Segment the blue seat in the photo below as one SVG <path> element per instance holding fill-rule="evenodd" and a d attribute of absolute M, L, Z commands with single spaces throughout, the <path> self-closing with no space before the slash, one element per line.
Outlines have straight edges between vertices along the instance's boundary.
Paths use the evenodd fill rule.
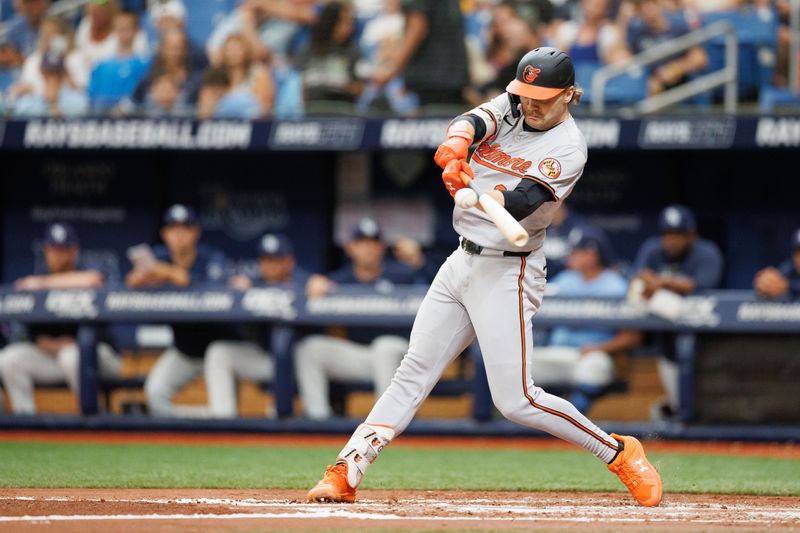
<path fill-rule="evenodd" d="M 0 0 L 0 21 L 4 21 L 8 20 L 14 16 L 13 0 Z"/>
<path fill-rule="evenodd" d="M 733 25 L 739 38 L 738 63 L 738 89 L 740 98 L 754 98 L 760 89 L 771 82 L 774 69 L 774 60 L 777 43 L 778 16 L 773 10 L 745 10 L 733 12 L 707 13 L 702 17 L 705 25 L 722 20 L 727 20 Z M 716 71 L 723 67 L 725 58 L 724 37 L 720 36 L 709 42 L 705 47 L 709 59 L 708 72 Z M 721 88 L 714 92 L 718 96 L 723 93 Z"/>
<path fill-rule="evenodd" d="M 777 107 L 793 108 L 794 112 L 800 110 L 800 93 L 795 93 L 788 89 L 769 86 L 763 86 L 759 94 L 759 108 L 762 113 L 771 113 Z"/>
<path fill-rule="evenodd" d="M 641 70 L 638 74 L 626 74 L 609 80 L 604 90 L 604 100 L 606 104 L 615 105 L 621 105 L 634 103 L 645 98 L 647 93 L 647 74 L 645 70 Z M 584 88 L 584 100 L 590 103 L 592 98 L 591 89 L 593 75 L 604 66 L 598 62 L 575 62 L 575 73 L 577 82 Z"/>
<path fill-rule="evenodd" d="M 213 31 L 215 26 L 234 9 L 237 3 L 236 0 L 183 0 L 187 10 L 186 30 L 188 34 L 193 41 L 202 45 L 207 41 Z"/>

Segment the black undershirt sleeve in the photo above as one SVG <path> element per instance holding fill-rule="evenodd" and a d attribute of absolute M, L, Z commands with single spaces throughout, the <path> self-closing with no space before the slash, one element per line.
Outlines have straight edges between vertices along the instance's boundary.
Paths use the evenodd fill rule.
<path fill-rule="evenodd" d="M 486 125 L 484 121 L 476 115 L 472 113 L 466 113 L 468 114 L 460 115 L 451 122 L 456 122 L 461 120 L 465 120 L 471 123 L 475 129 L 475 133 L 473 142 L 477 142 L 483 139 L 487 132 Z"/>
<path fill-rule="evenodd" d="M 517 220 L 522 220 L 531 214 L 543 204 L 543 203 L 556 200 L 553 193 L 537 182 L 530 179 L 523 179 L 513 191 L 501 191 L 504 198 L 505 206 L 506 210 Z"/>

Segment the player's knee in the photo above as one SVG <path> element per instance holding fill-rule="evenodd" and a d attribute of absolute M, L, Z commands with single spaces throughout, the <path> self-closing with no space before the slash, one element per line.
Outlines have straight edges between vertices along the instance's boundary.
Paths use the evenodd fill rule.
<path fill-rule="evenodd" d="M 324 357 L 327 351 L 327 340 L 324 336 L 312 335 L 298 342 L 295 346 L 294 356 L 296 364 L 310 364 Z"/>
<path fill-rule="evenodd" d="M 0 375 L 2 375 L 3 379 L 9 379 L 9 376 L 20 371 L 25 367 L 23 365 L 26 358 L 26 351 L 24 348 L 16 346 L 12 344 L 5 348 L 0 355 Z"/>
<path fill-rule="evenodd" d="M 62 369 L 67 373 L 76 371 L 79 365 L 80 359 L 80 351 L 78 345 L 68 345 L 60 350 L 58 353 L 58 362 Z"/>
<path fill-rule="evenodd" d="M 494 400 L 495 406 L 502 416 L 511 421 L 519 423 L 524 417 L 524 409 L 530 409 L 530 404 L 523 400 L 512 396 L 496 398 Z"/>
<path fill-rule="evenodd" d="M 403 357 L 408 349 L 408 341 L 400 337 L 392 335 L 383 335 L 374 339 L 371 344 L 371 347 L 374 352 L 384 356 L 395 357 L 399 359 Z"/>
<path fill-rule="evenodd" d="M 223 370 L 229 368 L 231 365 L 232 354 L 225 342 L 215 341 L 208 346 L 205 356 L 205 364 L 206 368 L 218 370 Z"/>
<path fill-rule="evenodd" d="M 155 380 L 148 378 L 144 385 L 144 390 L 150 414 L 156 416 L 166 417 L 172 415 L 171 396 L 169 392 Z"/>

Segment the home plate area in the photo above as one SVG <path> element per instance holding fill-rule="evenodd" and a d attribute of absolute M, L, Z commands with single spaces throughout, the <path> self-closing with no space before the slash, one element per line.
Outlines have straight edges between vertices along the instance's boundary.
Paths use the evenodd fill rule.
<path fill-rule="evenodd" d="M 465 530 L 588 531 L 755 531 L 762 530 L 800 531 L 800 506 L 797 498 L 720 495 L 666 495 L 660 507 L 650 509 L 637 506 L 623 493 L 535 493 L 440 491 L 364 490 L 356 504 L 309 504 L 304 501 L 304 490 L 257 490 L 35 489 L 0 489 L 0 531 L 149 531 L 190 531 L 351 530 L 374 529 L 411 531 L 432 529 L 448 531 Z"/>

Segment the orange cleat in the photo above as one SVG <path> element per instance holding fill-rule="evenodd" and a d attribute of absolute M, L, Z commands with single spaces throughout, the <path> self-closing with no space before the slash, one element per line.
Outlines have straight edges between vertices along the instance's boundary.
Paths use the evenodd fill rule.
<path fill-rule="evenodd" d="M 317 485 L 308 492 L 307 499 L 310 502 L 337 502 L 352 503 L 355 501 L 356 489 L 350 486 L 348 482 L 348 464 L 344 461 L 340 461 L 333 465 L 328 466 L 324 475 Z"/>
<path fill-rule="evenodd" d="M 624 444 L 624 448 L 612 463 L 608 465 L 608 469 L 617 475 L 637 501 L 643 506 L 650 507 L 656 506 L 661 502 L 663 488 L 661 478 L 656 469 L 647 459 L 640 441 L 633 437 L 627 436 L 620 436 L 612 433 L 611 436 Z"/>

